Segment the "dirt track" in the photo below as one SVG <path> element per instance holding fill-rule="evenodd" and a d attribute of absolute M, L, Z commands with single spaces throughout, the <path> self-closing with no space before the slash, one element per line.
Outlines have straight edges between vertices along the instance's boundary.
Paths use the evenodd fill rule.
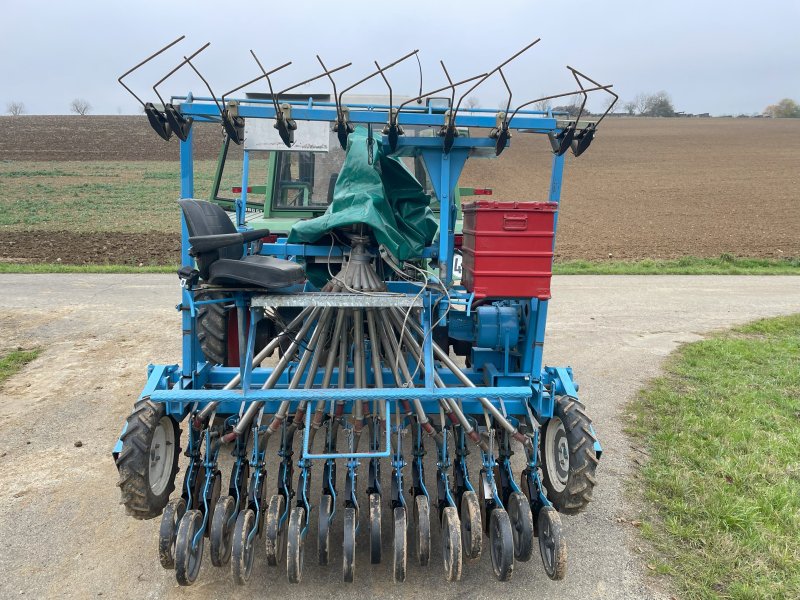
<path fill-rule="evenodd" d="M 557 252 L 560 259 L 665 258 L 689 255 L 706 256 L 733 255 L 776 258 L 800 256 L 800 119 L 634 119 L 618 118 L 605 121 L 591 149 L 577 160 L 568 155 L 562 199 Z M 177 160 L 177 142 L 163 143 L 149 128 L 144 117 L 0 117 L 0 160 Z M 497 200 L 545 200 L 550 155 L 548 142 L 541 136 L 515 134 L 510 148 L 497 160 L 470 160 L 460 184 L 494 188 Z M 172 235 L 165 242 L 161 232 L 92 237 L 57 231 L 62 262 L 93 262 L 177 262 L 177 223 L 164 223 L 162 231 Z M 0 260 L 41 262 L 55 260 L 52 248 L 16 229 L 0 229 Z M 219 140 L 218 128 L 207 124 L 197 128 L 196 151 L 199 158 L 215 159 Z M 19 202 L 25 201 L 27 181 L 19 179 Z M 131 253 L 107 250 L 121 245 L 134 249 Z"/>
<path fill-rule="evenodd" d="M 156 550 L 157 520 L 141 522 L 127 517 L 118 503 L 117 477 L 110 452 L 122 424 L 143 385 L 147 362 L 174 363 L 179 357 L 178 285 L 174 275 L 0 275 L 0 354 L 9 347 L 43 345 L 46 352 L 0 388 L 0 590 L 0 597 L 222 598 L 232 596 L 229 570 L 212 568 L 207 554 L 197 585 L 187 590 L 177 587 L 173 574 L 159 567 Z M 638 515 L 625 501 L 623 484 L 639 456 L 623 433 L 625 404 L 647 380 L 657 374 L 662 359 L 680 343 L 697 340 L 703 332 L 760 317 L 796 311 L 800 287 L 799 277 L 555 277 L 545 357 L 547 364 L 571 364 L 605 450 L 599 469 L 595 501 L 586 513 L 564 519 L 568 546 L 568 576 L 563 583 L 550 582 L 537 559 L 516 565 L 512 582 L 501 585 L 493 579 L 488 555 L 465 566 L 461 584 L 445 584 L 436 532 L 430 568 L 422 569 L 409 562 L 409 579 L 403 587 L 391 584 L 390 561 L 370 568 L 364 526 L 359 534 L 355 586 L 343 586 L 340 573 L 341 521 L 334 522 L 332 545 L 334 556 L 330 567 L 315 566 L 315 538 L 308 538 L 304 580 L 300 588 L 287 585 L 284 571 L 266 567 L 262 540 L 257 547 L 255 573 L 248 587 L 234 590 L 237 597 L 398 598 L 598 598 L 602 600 L 664 598 L 636 549 L 643 544 L 629 521 Z M 384 510 L 384 554 L 389 555 L 388 516 Z M 267 485 L 273 490 L 276 470 L 272 468 Z M 312 471 L 312 481 L 319 482 L 319 468 Z"/>

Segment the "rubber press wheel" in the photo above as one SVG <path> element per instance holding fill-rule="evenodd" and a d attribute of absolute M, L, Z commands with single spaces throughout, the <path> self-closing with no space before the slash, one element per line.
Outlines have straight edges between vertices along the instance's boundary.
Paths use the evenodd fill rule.
<path fill-rule="evenodd" d="M 513 573 L 514 561 L 514 548 L 512 528 L 508 514 L 503 508 L 496 508 L 491 511 L 489 522 L 489 534 L 491 561 L 496 578 L 500 581 L 509 581 Z"/>
<path fill-rule="evenodd" d="M 483 533 L 481 514 L 481 509 L 477 494 L 473 491 L 467 491 L 462 495 L 461 508 L 461 536 L 465 558 L 476 559 L 480 557 L 482 551 Z"/>
<path fill-rule="evenodd" d="M 356 510 L 352 507 L 346 507 L 344 513 L 343 557 L 343 581 L 351 584 L 354 580 L 354 569 L 356 538 Z"/>
<path fill-rule="evenodd" d="M 204 546 L 204 536 L 200 535 L 194 548 L 193 543 L 197 533 L 201 528 L 203 520 L 203 513 L 198 510 L 190 510 L 185 513 L 180 522 L 176 538 L 175 569 L 177 582 L 183 586 L 189 586 L 195 582 L 201 566 Z"/>
<path fill-rule="evenodd" d="M 512 528 L 514 547 L 514 559 L 524 562 L 529 561 L 533 553 L 533 540 L 534 534 L 533 519 L 528 499 L 520 492 L 515 492 L 510 495 L 508 503 L 508 513 Z"/>
<path fill-rule="evenodd" d="M 549 578 L 555 580 L 562 580 L 566 574 L 567 553 L 565 540 L 562 531 L 561 517 L 553 507 L 547 506 L 540 509 L 538 520 L 539 546 L 544 568 Z"/>
<path fill-rule="evenodd" d="M 287 536 L 287 575 L 289 583 L 300 583 L 302 578 L 302 574 L 304 559 L 304 546 L 303 529 L 305 526 L 305 507 L 296 506 L 292 510 L 289 521 Z"/>
<path fill-rule="evenodd" d="M 442 550 L 445 573 L 446 580 L 451 582 L 460 580 L 462 571 L 462 549 L 461 530 L 457 508 L 449 506 L 444 508 L 441 526 Z"/>
<path fill-rule="evenodd" d="M 218 567 L 226 565 L 231 557 L 232 540 L 235 527 L 235 521 L 233 517 L 235 510 L 235 500 L 230 496 L 222 496 L 217 502 L 211 518 L 210 537 L 210 557 L 213 565 Z"/>
<path fill-rule="evenodd" d="M 594 448 L 596 438 L 592 431 L 591 420 L 586 414 L 583 406 L 575 397 L 562 396 L 556 399 L 553 417 L 547 421 L 541 438 L 542 482 L 549 500 L 558 511 L 567 514 L 576 514 L 582 511 L 592 499 L 592 494 L 595 483 L 595 473 L 598 462 Z"/>
<path fill-rule="evenodd" d="M 285 510 L 285 497 L 279 494 L 275 494 L 270 500 L 265 519 L 265 532 L 267 563 L 271 566 L 276 566 L 284 559 L 285 541 L 285 526 L 281 526 L 280 520 Z"/>
<path fill-rule="evenodd" d="M 406 581 L 407 559 L 407 521 L 406 508 L 399 506 L 393 510 L 393 527 L 394 531 L 393 548 L 393 578 L 395 583 L 402 583 Z"/>
<path fill-rule="evenodd" d="M 369 517 L 370 553 L 370 560 L 371 564 L 380 564 L 382 556 L 381 523 L 381 496 L 376 493 L 369 494 Z"/>
<path fill-rule="evenodd" d="M 318 525 L 318 563 L 323 566 L 328 564 L 330 545 L 330 516 L 333 510 L 333 497 L 328 494 L 323 494 L 320 501 Z"/>
<path fill-rule="evenodd" d="M 416 549 L 417 559 L 420 566 L 427 566 L 430 558 L 431 537 L 430 520 L 430 511 L 428 498 L 423 493 L 414 497 L 414 519 L 416 534 Z"/>
<path fill-rule="evenodd" d="M 186 510 L 186 501 L 182 498 L 177 498 L 170 501 L 165 508 L 163 512 L 159 532 L 158 550 L 160 563 L 166 569 L 174 569 L 175 565 L 175 546 L 178 527 L 181 519 Z"/>
<path fill-rule="evenodd" d="M 257 522 L 255 513 L 251 508 L 240 512 L 235 523 L 232 543 L 231 558 L 231 567 L 232 577 L 235 583 L 239 585 L 243 585 L 247 583 L 252 572 L 255 545 L 253 540 L 248 540 L 249 534 Z"/>
<path fill-rule="evenodd" d="M 152 402 L 148 399 L 143 399 L 135 403 L 132 413 L 128 417 L 125 430 L 120 437 L 123 447 L 116 460 L 119 476 L 118 486 L 121 491 L 121 497 L 127 513 L 137 519 L 151 519 L 161 514 L 175 488 L 175 476 L 178 470 L 180 430 L 176 422 L 167 415 L 164 404 Z"/>

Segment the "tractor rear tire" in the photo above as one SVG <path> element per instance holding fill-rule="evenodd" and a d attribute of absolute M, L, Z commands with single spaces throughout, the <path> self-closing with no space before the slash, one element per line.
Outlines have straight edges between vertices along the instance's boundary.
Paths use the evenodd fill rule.
<path fill-rule="evenodd" d="M 549 500 L 559 512 L 570 515 L 579 514 L 592 500 L 592 494 L 596 481 L 595 476 L 598 460 L 595 454 L 594 445 L 596 439 L 591 426 L 591 420 L 585 412 L 584 407 L 575 397 L 562 396 L 556 399 L 554 415 L 544 426 L 540 445 L 543 477 L 542 481 Z"/>
<path fill-rule="evenodd" d="M 164 404 L 153 402 L 146 398 L 137 402 L 127 420 L 127 428 L 120 438 L 123 444 L 122 450 L 116 458 L 116 464 L 119 474 L 118 486 L 121 491 L 121 502 L 125 507 L 128 514 L 138 519 L 153 519 L 161 514 L 175 488 L 175 479 L 178 469 L 178 461 L 180 454 L 180 429 L 174 419 L 167 415 Z"/>

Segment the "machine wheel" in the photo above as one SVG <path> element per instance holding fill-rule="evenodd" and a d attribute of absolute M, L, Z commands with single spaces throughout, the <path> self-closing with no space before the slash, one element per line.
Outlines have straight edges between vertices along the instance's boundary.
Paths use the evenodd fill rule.
<path fill-rule="evenodd" d="M 455 507 L 448 506 L 443 510 L 441 530 L 443 559 L 446 579 L 451 582 L 460 580 L 462 569 L 462 552 L 461 529 L 459 521 L 458 512 Z"/>
<path fill-rule="evenodd" d="M 204 542 L 204 536 L 200 536 L 196 547 L 192 549 L 192 544 L 197 532 L 202 527 L 203 515 L 200 510 L 190 510 L 185 513 L 180 522 L 177 533 L 175 557 L 175 569 L 177 582 L 183 586 L 188 586 L 194 583 L 199 572 L 202 561 Z"/>
<path fill-rule="evenodd" d="M 553 507 L 547 506 L 540 509 L 538 520 L 539 546 L 544 568 L 549 578 L 555 580 L 562 580 L 566 574 L 567 553 L 565 540 L 562 531 L 561 517 Z"/>
<path fill-rule="evenodd" d="M 393 578 L 395 583 L 404 583 L 406 578 L 407 554 L 407 522 L 406 509 L 401 506 L 394 508 L 393 514 L 394 522 L 393 559 Z"/>
<path fill-rule="evenodd" d="M 304 559 L 304 546 L 303 529 L 305 525 L 305 507 L 295 507 L 292 511 L 290 516 L 287 534 L 287 575 L 289 583 L 300 583 L 302 578 L 302 574 Z"/>
<path fill-rule="evenodd" d="M 217 502 L 211 519 L 210 536 L 210 556 L 213 565 L 218 567 L 226 565 L 231 557 L 231 547 L 235 524 L 231 522 L 235 509 L 235 500 L 230 496 L 223 496 Z"/>
<path fill-rule="evenodd" d="M 499 581 L 509 581 L 513 573 L 514 561 L 514 543 L 511 523 L 507 512 L 501 508 L 495 508 L 491 513 L 489 523 L 490 553 L 494 574 Z"/>
<path fill-rule="evenodd" d="M 196 323 L 197 337 L 202 351 L 207 361 L 215 364 L 226 365 L 227 360 L 228 314 L 222 303 L 215 303 L 197 306 L 197 319 Z M 209 300 L 222 298 L 222 294 L 206 294 L 202 299 Z"/>
<path fill-rule="evenodd" d="M 542 482 L 549 500 L 558 511 L 567 514 L 576 514 L 582 511 L 592 499 L 592 494 L 595 483 L 595 473 L 598 462 L 594 449 L 596 438 L 592 432 L 591 421 L 585 412 L 582 404 L 575 398 L 561 395 L 556 401 L 554 415 L 546 424 L 541 438 Z"/>
<path fill-rule="evenodd" d="M 370 524 L 370 560 L 371 564 L 379 564 L 382 558 L 381 543 L 381 496 L 376 493 L 369 494 Z"/>
<path fill-rule="evenodd" d="M 265 530 L 267 562 L 269 566 L 277 566 L 279 562 L 283 560 L 285 545 L 285 530 L 280 523 L 280 519 L 284 512 L 285 508 L 285 497 L 279 494 L 275 494 L 270 500 L 265 520 Z"/>
<path fill-rule="evenodd" d="M 116 459 L 119 476 L 118 487 L 120 487 L 122 500 L 128 514 L 138 519 L 151 519 L 161 514 L 175 488 L 175 478 L 178 468 L 180 430 L 176 422 L 166 414 L 165 406 L 143 398 L 135 404 L 132 412 L 128 418 L 126 429 L 120 438 L 124 446 Z"/>
<path fill-rule="evenodd" d="M 323 494 L 321 498 L 319 510 L 318 533 L 318 563 L 323 566 L 328 564 L 329 551 L 330 545 L 330 524 L 329 519 L 333 509 L 333 499 L 331 495 L 327 494 Z"/>
<path fill-rule="evenodd" d="M 356 535 L 356 511 L 354 507 L 346 507 L 344 513 L 343 559 L 343 581 L 349 583 L 354 582 L 354 566 Z"/>
<path fill-rule="evenodd" d="M 253 540 L 248 542 L 249 533 L 255 525 L 256 517 L 255 513 L 251 508 L 240 512 L 237 518 L 234 528 L 231 553 L 231 570 L 233 579 L 236 584 L 241 585 L 246 584 L 250 577 L 252 571 L 255 545 Z"/>
<path fill-rule="evenodd" d="M 170 501 L 164 509 L 160 526 L 158 547 L 160 563 L 166 569 L 174 569 L 175 565 L 175 545 L 179 524 L 186 510 L 186 501 L 182 498 L 178 498 Z"/>
<path fill-rule="evenodd" d="M 414 497 L 414 518 L 416 533 L 416 550 L 418 562 L 421 566 L 427 566 L 430 558 L 431 537 L 430 520 L 430 512 L 428 499 L 423 493 Z"/>
<path fill-rule="evenodd" d="M 218 469 L 213 476 L 211 487 L 207 500 L 207 507 L 209 515 L 208 521 L 210 525 L 216 509 L 216 507 L 221 495 L 221 487 L 222 477 L 221 473 Z M 205 533 L 206 537 L 210 537 L 211 531 L 211 526 L 206 527 Z"/>
<path fill-rule="evenodd" d="M 524 562 L 529 561 L 533 553 L 533 540 L 534 534 L 533 519 L 528 499 L 520 492 L 515 492 L 511 494 L 508 503 L 508 513 L 512 528 L 514 547 L 514 559 Z"/>
<path fill-rule="evenodd" d="M 467 491 L 462 495 L 461 508 L 461 537 L 463 545 L 464 555 L 469 559 L 476 559 L 480 557 L 482 550 L 483 531 L 481 517 L 481 509 L 477 494 L 473 491 Z"/>

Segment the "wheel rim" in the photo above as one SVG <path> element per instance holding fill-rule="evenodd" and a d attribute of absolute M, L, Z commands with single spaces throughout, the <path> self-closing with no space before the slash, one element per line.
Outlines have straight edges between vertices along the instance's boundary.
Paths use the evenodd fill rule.
<path fill-rule="evenodd" d="M 548 573 L 552 573 L 554 564 L 554 542 L 552 535 L 551 527 L 549 518 L 545 517 L 542 521 L 539 539 L 541 548 L 540 548 L 545 568 Z"/>
<path fill-rule="evenodd" d="M 170 417 L 164 416 L 160 420 L 153 434 L 148 462 L 148 471 L 150 488 L 153 495 L 158 496 L 164 493 L 170 481 L 171 469 L 174 460 L 175 440 L 173 423 Z"/>
<path fill-rule="evenodd" d="M 569 446 L 565 428 L 563 423 L 559 417 L 554 417 L 549 420 L 546 430 L 545 437 L 545 459 L 548 477 L 554 489 L 559 492 L 564 490 L 567 485 L 569 474 Z"/>
<path fill-rule="evenodd" d="M 516 498 L 512 497 L 509 502 L 508 511 L 512 527 L 512 536 L 515 548 L 519 548 L 521 530 L 522 526 L 519 511 L 519 506 Z"/>
<path fill-rule="evenodd" d="M 192 548 L 192 543 L 202 521 L 202 517 L 198 510 L 193 517 L 193 525 L 190 530 L 189 543 L 188 570 L 189 581 L 195 581 L 200 568 L 203 551 L 204 541 L 204 537 L 200 536 L 196 546 Z"/>

